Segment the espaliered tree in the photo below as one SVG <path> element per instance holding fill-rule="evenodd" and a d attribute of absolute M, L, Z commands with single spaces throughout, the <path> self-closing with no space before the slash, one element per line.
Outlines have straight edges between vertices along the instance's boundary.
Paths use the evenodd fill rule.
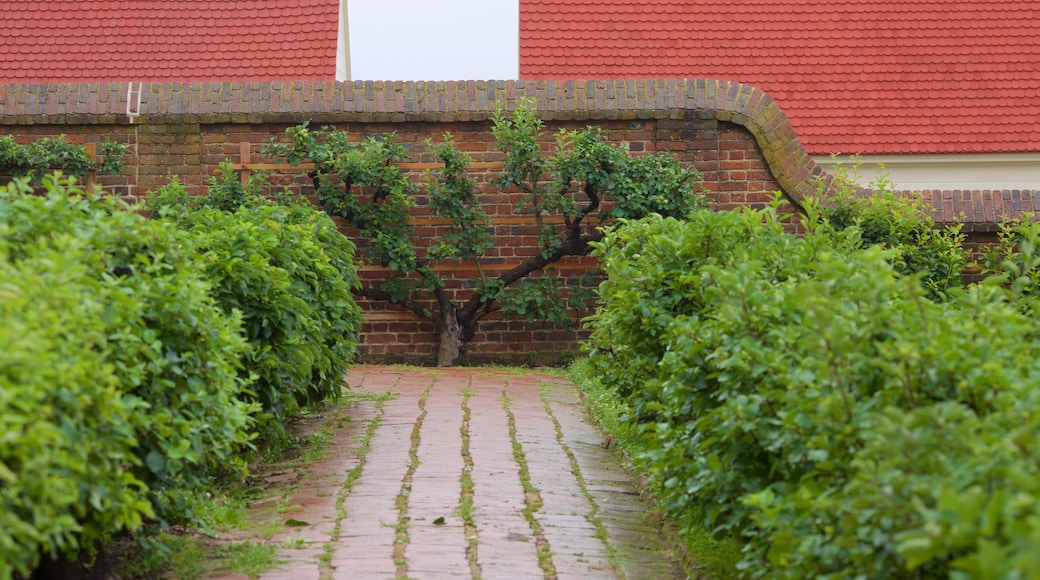
<path fill-rule="evenodd" d="M 19 144 L 12 136 L 0 136 L 0 174 L 9 177 L 29 177 L 38 186 L 46 173 L 60 170 L 65 175 L 82 179 L 92 170 L 105 174 L 116 174 L 123 170 L 122 157 L 127 149 L 127 145 L 111 141 L 106 139 L 97 144 L 97 156 L 92 157 L 85 146 L 67 141 L 63 135 L 55 137 L 44 137 L 27 144 Z"/>
<path fill-rule="evenodd" d="M 587 307 L 587 280 L 562 276 L 552 265 L 567 257 L 586 255 L 614 219 L 637 218 L 653 213 L 681 218 L 706 201 L 696 190 L 701 180 L 697 169 L 681 167 L 675 158 L 664 153 L 635 157 L 625 149 L 610 143 L 598 127 L 559 132 L 553 152 L 543 152 L 540 141 L 545 129 L 532 103 L 523 102 L 510 114 L 500 109 L 493 115 L 491 128 L 499 149 L 505 153 L 502 173 L 492 183 L 502 191 L 522 193 L 516 212 L 530 216 L 538 231 L 538 250 L 511 268 L 491 276 L 482 267 L 496 242 L 491 230 L 492 220 L 479 202 L 477 181 L 470 175 L 471 158 L 457 147 L 448 133 L 440 144 L 427 141 L 427 146 L 444 167 L 427 172 L 417 184 L 399 165 L 409 154 L 393 134 L 351 143 L 346 133 L 327 126 L 314 132 L 305 124 L 287 129 L 288 142 L 268 142 L 263 153 L 270 158 L 283 158 L 292 165 L 313 161 L 312 179 L 317 197 L 327 213 L 345 218 L 369 242 L 365 259 L 390 271 L 378 286 L 357 289 L 359 295 L 400 305 L 435 324 L 439 337 L 438 365 L 457 365 L 483 316 L 498 310 L 515 317 L 567 326 L 571 309 Z M 434 266 L 445 261 L 474 262 L 478 274 L 468 284 L 474 290 L 461 301 L 447 288 L 445 278 Z M 418 239 L 409 220 L 416 194 L 427 194 L 431 215 L 446 222 L 436 239 Z"/>

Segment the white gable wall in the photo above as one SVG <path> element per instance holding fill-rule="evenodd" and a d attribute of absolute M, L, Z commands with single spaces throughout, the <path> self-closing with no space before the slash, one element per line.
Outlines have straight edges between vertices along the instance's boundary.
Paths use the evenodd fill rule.
<path fill-rule="evenodd" d="M 1040 190 L 1040 153 L 1016 153 L 1010 154 L 907 155 L 866 155 L 857 157 L 841 156 L 836 158 L 819 156 L 813 157 L 817 164 L 830 173 L 836 174 L 839 166 L 844 166 L 857 183 L 865 186 L 876 179 L 880 171 L 885 174 L 895 190 L 1000 190 L 1007 189 Z M 855 176 L 851 175 L 853 168 L 858 162 L 859 166 Z"/>

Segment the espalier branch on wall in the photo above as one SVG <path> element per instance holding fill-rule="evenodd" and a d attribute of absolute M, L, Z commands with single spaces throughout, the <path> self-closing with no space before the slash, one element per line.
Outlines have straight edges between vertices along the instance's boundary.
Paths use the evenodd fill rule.
<path fill-rule="evenodd" d="M 267 172 L 271 181 L 313 194 L 311 180 L 301 171 L 261 158 L 264 142 L 305 121 L 314 129 L 331 124 L 357 140 L 394 133 L 406 153 L 401 165 L 415 181 L 438 161 L 424 143 L 450 132 L 461 150 L 472 158 L 471 175 L 478 183 L 478 196 L 485 205 L 495 239 L 508 238 L 488 268 L 509 269 L 525 255 L 538 250 L 537 234 L 513 210 L 518 199 L 491 197 L 491 180 L 501 176 L 504 154 L 496 149 L 490 119 L 498 107 L 511 111 L 522 101 L 530 98 L 545 126 L 547 150 L 555 132 L 601 126 L 608 141 L 636 155 L 669 151 L 683 166 L 696 168 L 702 176 L 702 191 L 721 209 L 766 205 L 780 189 L 795 209 L 805 197 L 828 191 L 832 179 L 805 152 L 781 109 L 768 94 L 746 84 L 703 79 L 604 81 L 309 82 L 12 84 L 0 85 L 0 132 L 25 141 L 63 133 L 71 142 L 99 142 L 108 139 L 129 145 L 122 174 L 99 177 L 100 183 L 116 194 L 135 199 L 177 177 L 191 192 L 200 193 L 221 162 L 229 159 L 241 170 Z M 466 355 L 472 359 L 545 360 L 576 352 L 581 331 L 525 321 L 505 320 L 496 312 L 479 323 Z M 436 355 L 438 340 L 435 325 L 398 306 L 362 299 L 366 320 L 360 352 L 370 360 L 430 361 Z M 1018 191 L 924 192 L 940 223 L 964 220 L 966 232 L 992 232 L 1002 217 L 1033 211 L 1036 192 Z M 434 232 L 438 224 L 421 215 L 425 206 L 419 197 L 413 220 L 417 236 Z M 569 273 L 580 273 L 596 266 L 592 259 L 579 257 L 558 266 Z M 372 286 L 386 274 L 379 264 L 362 268 L 362 283 Z M 472 275 L 473 265 L 460 262 L 450 277 L 466 279 Z M 348 223 L 340 218 L 341 229 L 349 234 Z"/>

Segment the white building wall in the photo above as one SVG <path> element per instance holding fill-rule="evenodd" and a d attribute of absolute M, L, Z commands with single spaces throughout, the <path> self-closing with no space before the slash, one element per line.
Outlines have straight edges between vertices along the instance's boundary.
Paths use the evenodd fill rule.
<path fill-rule="evenodd" d="M 1040 190 L 1040 153 L 1023 153 L 1019 154 L 917 155 L 885 155 L 850 157 L 814 157 L 815 162 L 834 175 L 839 165 L 844 166 L 852 177 L 853 168 L 858 162 L 859 166 L 854 178 L 857 183 L 865 186 L 878 178 L 878 170 L 885 174 L 895 190 L 1000 190 L 1007 189 Z"/>

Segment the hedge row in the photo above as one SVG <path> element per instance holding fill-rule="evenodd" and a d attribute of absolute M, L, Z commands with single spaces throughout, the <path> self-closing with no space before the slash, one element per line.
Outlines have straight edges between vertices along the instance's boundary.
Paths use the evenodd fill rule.
<path fill-rule="evenodd" d="M 213 294 L 225 312 L 242 311 L 245 336 L 254 347 L 248 354 L 245 369 L 254 379 L 250 388 L 267 413 L 265 419 L 270 429 L 280 430 L 285 416 L 295 414 L 302 406 L 334 398 L 340 393 L 343 376 L 355 351 L 363 316 L 350 291 L 360 284 L 354 265 L 355 247 L 325 214 L 308 203 L 288 199 L 278 204 L 262 197 L 259 192 L 267 186 L 261 177 L 244 187 L 228 162 L 224 164 L 218 177 L 211 179 L 208 196 L 191 200 L 176 180 L 155 192 L 146 203 L 153 216 L 186 231 L 198 242 L 205 278 L 211 282 Z"/>
<path fill-rule="evenodd" d="M 648 450 L 639 459 L 661 488 L 672 511 L 704 513 L 706 527 L 747 543 L 739 574 L 748 577 L 823 578 L 1019 578 L 1040 576 L 1040 363 L 1040 332 L 1035 322 L 1033 299 L 1002 275 L 965 289 L 937 284 L 932 271 L 905 274 L 906 257 L 920 249 L 866 244 L 862 219 L 835 225 L 810 203 L 804 221 L 805 235 L 788 235 L 774 208 L 736 213 L 695 212 L 686 223 L 661 217 L 629 222 L 609 234 L 597 248 L 608 280 L 601 286 L 601 306 L 591 320 L 594 364 L 633 409 L 628 420 L 648 438 Z"/>
<path fill-rule="evenodd" d="M 0 191 L 0 508 L 0 578 L 30 574 L 42 557 L 73 558 L 113 533 L 136 530 L 144 521 L 167 515 L 166 490 L 206 488 L 216 473 L 245 469 L 238 455 L 255 439 L 280 428 L 270 417 L 283 417 L 302 404 L 335 395 L 356 341 L 360 318 L 355 304 L 342 301 L 356 281 L 349 242 L 322 246 L 336 229 L 323 214 L 302 208 L 257 203 L 254 209 L 233 214 L 205 213 L 229 231 L 199 233 L 164 220 L 147 221 L 116 200 L 89 196 L 62 178 L 45 177 L 46 195 L 33 195 L 27 180 L 15 181 Z M 278 325 L 252 310 L 255 288 L 236 276 L 255 265 L 275 286 L 292 288 L 287 294 L 312 307 L 293 323 L 322 346 L 305 357 L 286 360 L 280 375 L 264 353 L 300 338 L 264 332 Z M 292 246 L 293 258 L 278 262 L 241 249 L 259 243 L 270 249 L 281 243 Z M 314 310 L 341 305 L 343 314 L 308 320 Z M 305 374 L 314 382 L 306 389 L 279 377 Z M 220 248 L 214 241 L 233 231 L 242 244 Z"/>

